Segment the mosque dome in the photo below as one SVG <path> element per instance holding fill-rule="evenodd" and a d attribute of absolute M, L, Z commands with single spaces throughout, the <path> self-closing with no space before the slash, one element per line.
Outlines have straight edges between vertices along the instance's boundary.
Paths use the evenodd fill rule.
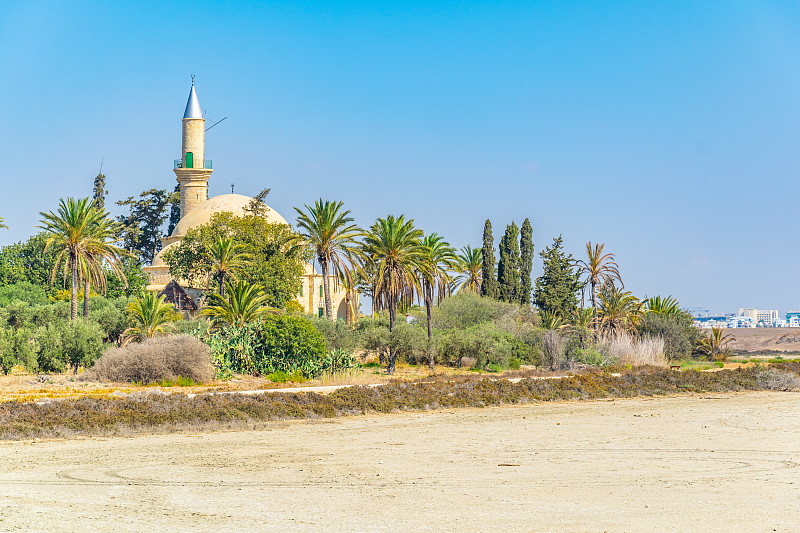
<path fill-rule="evenodd" d="M 224 212 L 231 212 L 238 216 L 246 214 L 245 209 L 254 198 L 237 194 L 225 194 L 210 198 L 190 210 L 179 222 L 173 231 L 171 237 L 185 236 L 190 229 L 209 223 L 214 214 Z M 286 220 L 278 213 L 269 207 L 264 216 L 269 223 L 288 224 Z"/>

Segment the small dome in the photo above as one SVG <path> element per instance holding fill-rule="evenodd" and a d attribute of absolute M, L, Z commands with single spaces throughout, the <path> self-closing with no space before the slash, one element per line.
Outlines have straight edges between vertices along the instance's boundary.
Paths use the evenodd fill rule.
<path fill-rule="evenodd" d="M 153 267 L 167 267 L 167 266 L 164 260 L 164 254 L 170 249 L 178 245 L 180 241 L 176 241 L 171 243 L 165 247 L 161 249 L 158 253 L 154 258 L 151 265 Z"/>
<path fill-rule="evenodd" d="M 173 231 L 172 236 L 185 236 L 188 230 L 209 223 L 214 214 L 222 212 L 231 212 L 237 216 L 242 216 L 246 214 L 244 210 L 254 198 L 237 194 L 226 194 L 213 197 L 196 206 L 181 219 Z M 268 208 L 265 217 L 269 223 L 288 224 L 286 220 L 278 213 L 275 210 Z"/>

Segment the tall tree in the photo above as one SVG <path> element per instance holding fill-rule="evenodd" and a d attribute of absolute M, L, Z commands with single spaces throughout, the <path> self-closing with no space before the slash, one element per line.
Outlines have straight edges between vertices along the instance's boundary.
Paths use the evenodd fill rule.
<path fill-rule="evenodd" d="M 610 337 L 615 337 L 624 332 L 632 332 L 641 320 L 643 304 L 629 291 L 625 291 L 610 284 L 602 286 L 599 296 L 599 306 L 597 313 L 598 331 Z"/>
<path fill-rule="evenodd" d="M 346 257 L 356 252 L 357 239 L 363 232 L 353 223 L 353 218 L 349 216 L 350 210 L 342 210 L 343 202 L 331 202 L 320 199 L 312 206 L 305 205 L 305 212 L 295 207 L 298 214 L 297 223 L 301 236 L 305 238 L 309 245 L 313 249 L 322 270 L 325 312 L 328 319 L 333 320 L 334 316 L 333 312 L 330 282 L 330 274 L 337 277 L 340 271 L 348 269 L 348 265 L 345 261 Z"/>
<path fill-rule="evenodd" d="M 474 249 L 468 245 L 461 249 L 462 253 L 458 256 L 461 262 L 460 267 L 461 271 L 458 279 L 459 283 L 459 293 L 463 293 L 480 294 L 482 281 L 481 275 L 482 255 L 481 249 Z"/>
<path fill-rule="evenodd" d="M 482 260 L 482 266 L 481 271 L 482 275 L 481 294 L 492 298 L 497 298 L 497 281 L 495 277 L 495 264 L 494 245 L 491 222 L 488 218 L 485 223 L 483 235 Z"/>
<path fill-rule="evenodd" d="M 401 300 L 410 302 L 420 287 L 419 272 L 425 271 L 424 254 L 420 242 L 424 232 L 414 227 L 413 219 L 406 221 L 403 215 L 396 217 L 389 215 L 385 219 L 379 218 L 371 227 L 364 237 L 364 254 L 374 262 L 376 273 L 375 298 L 383 301 L 389 313 L 389 326 L 390 332 L 394 330 L 398 306 Z M 395 346 L 390 346 L 387 372 L 393 375 L 396 365 L 397 354 Z"/>
<path fill-rule="evenodd" d="M 449 273 L 458 267 L 458 258 L 453 248 L 439 234 L 433 233 L 421 239 L 422 259 L 418 275 L 421 282 L 422 294 L 425 305 L 426 311 L 428 342 L 427 348 L 428 352 L 430 370 L 434 369 L 432 322 L 432 310 L 434 295 L 439 302 L 447 292 L 452 279 Z"/>
<path fill-rule="evenodd" d="M 617 279 L 624 288 L 615 258 L 613 253 L 603 253 L 604 247 L 604 243 L 592 246 L 592 242 L 586 242 L 587 259 L 577 261 L 576 264 L 580 269 L 581 273 L 585 276 L 584 285 L 590 285 L 591 291 L 590 295 L 593 308 L 597 309 L 596 292 L 596 287 L 611 284 Z"/>
<path fill-rule="evenodd" d="M 507 228 L 501 240 L 499 248 L 500 258 L 498 264 L 498 299 L 507 302 L 514 302 L 518 301 L 520 278 L 520 254 L 518 241 L 519 235 L 519 229 L 513 221 Z"/>
<path fill-rule="evenodd" d="M 166 234 L 170 236 L 180 220 L 180 184 L 177 184 L 174 189 L 170 202 L 168 228 Z"/>
<path fill-rule="evenodd" d="M 85 244 L 86 261 L 84 266 L 78 274 L 84 285 L 84 293 L 83 312 L 84 318 L 89 319 L 89 299 L 92 285 L 102 293 L 106 293 L 107 285 L 107 278 L 109 274 L 117 277 L 127 287 L 127 279 L 124 271 L 123 258 L 126 252 L 115 245 L 119 231 L 119 224 L 111 219 L 109 214 L 103 208 L 95 207 L 100 213 Z M 107 264 L 110 273 L 102 267 Z"/>
<path fill-rule="evenodd" d="M 533 229 L 530 221 L 527 217 L 523 223 L 520 233 L 520 285 L 518 297 L 519 303 L 523 305 L 529 305 L 530 303 L 532 288 L 532 272 L 534 248 L 533 241 Z"/>
<path fill-rule="evenodd" d="M 48 234 L 44 252 L 53 249 L 56 254 L 51 279 L 51 284 L 58 271 L 62 271 L 65 279 L 69 273 L 71 280 L 71 317 L 74 321 L 77 317 L 78 282 L 81 276 L 95 275 L 95 270 L 101 268 L 97 262 L 90 260 L 90 247 L 96 228 L 105 213 L 94 208 L 93 202 L 86 198 L 76 200 L 71 198 L 61 199 L 57 212 L 39 213 L 43 218 L 41 228 Z"/>
<path fill-rule="evenodd" d="M 577 293 L 580 289 L 579 272 L 574 266 L 574 262 L 571 254 L 564 254 L 562 236 L 553 239 L 553 244 L 540 253 L 543 260 L 543 275 L 536 279 L 533 295 L 533 303 L 543 312 L 549 312 L 563 319 L 569 318 L 577 307 Z"/>
<path fill-rule="evenodd" d="M 298 243 L 298 239 L 287 224 L 269 222 L 265 217 L 248 214 L 239 217 L 230 212 L 215 213 L 208 223 L 188 230 L 186 236 L 177 244 L 170 247 L 164 254 L 164 261 L 170 268 L 170 275 L 177 279 L 184 279 L 193 287 L 206 286 L 214 268 L 208 254 L 206 244 L 231 235 L 236 242 L 244 245 L 243 251 L 249 255 L 250 260 L 238 269 L 236 279 L 263 286 L 270 306 L 281 308 L 298 295 L 302 287 L 301 276 L 304 270 L 306 249 Z"/>
<path fill-rule="evenodd" d="M 101 172 L 94 178 L 93 189 L 93 199 L 96 207 L 100 209 L 104 209 L 104 204 L 105 198 L 108 192 L 105 188 L 106 180 L 106 176 Z"/>
<path fill-rule="evenodd" d="M 163 227 L 168 215 L 168 210 L 171 205 L 175 193 L 169 193 L 165 190 L 155 189 L 150 189 L 140 193 L 139 198 L 129 197 L 125 200 L 118 201 L 117 205 L 130 207 L 130 216 L 119 216 L 118 220 L 123 224 L 122 237 L 126 249 L 138 252 L 140 259 L 143 263 L 150 264 L 161 247 L 161 239 L 164 235 Z"/>
<path fill-rule="evenodd" d="M 244 269 L 250 260 L 250 255 L 246 253 L 244 244 L 236 242 L 233 236 L 218 236 L 217 238 L 205 243 L 207 258 L 211 265 L 211 275 L 209 280 L 213 279 L 217 281 L 220 295 L 224 298 L 225 292 L 226 280 L 230 278 L 235 280 L 237 271 Z"/>

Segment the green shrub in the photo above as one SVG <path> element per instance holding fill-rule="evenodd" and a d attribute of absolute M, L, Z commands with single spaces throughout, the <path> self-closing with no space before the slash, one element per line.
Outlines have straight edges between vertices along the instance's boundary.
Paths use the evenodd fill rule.
<path fill-rule="evenodd" d="M 334 373 L 359 368 L 358 359 L 350 352 L 336 349 L 338 350 L 330 350 L 327 354 L 323 363 L 323 370 Z"/>
<path fill-rule="evenodd" d="M 419 326 L 402 321 L 398 321 L 389 335 L 389 347 L 394 349 L 398 357 L 403 359 L 410 364 L 417 364 L 424 363 L 428 360 L 427 349 L 427 334 L 426 330 Z"/>
<path fill-rule="evenodd" d="M 64 359 L 73 369 L 76 374 L 79 366 L 89 367 L 100 357 L 103 347 L 103 331 L 97 323 L 89 322 L 79 319 L 67 323 L 64 329 L 61 346 Z"/>
<path fill-rule="evenodd" d="M 489 322 L 496 322 L 501 329 L 517 327 L 521 324 L 527 324 L 531 326 L 539 326 L 538 314 L 529 306 L 507 303 L 492 299 L 470 294 L 458 294 L 444 299 L 433 311 L 433 326 L 439 329 L 463 329 Z"/>
<path fill-rule="evenodd" d="M 356 324 L 356 331 L 360 347 L 368 351 L 382 355 L 386 354 L 389 348 L 390 339 L 389 324 L 387 319 L 381 317 L 379 318 L 364 318 L 359 320 Z"/>
<path fill-rule="evenodd" d="M 521 360 L 515 357 L 511 357 L 509 360 L 508 364 L 508 368 L 512 370 L 516 370 L 520 369 L 521 365 Z"/>
<path fill-rule="evenodd" d="M 342 350 L 351 351 L 357 348 L 359 342 L 358 333 L 346 324 L 344 320 L 330 320 L 325 317 L 320 317 L 313 315 L 309 315 L 305 317 L 324 337 L 326 347 L 330 350 Z"/>
<path fill-rule="evenodd" d="M 25 302 L 31 305 L 36 305 L 47 304 L 49 301 L 46 292 L 44 288 L 26 281 L 8 285 L 0 287 L 0 307 L 4 307 L 14 300 Z"/>
<path fill-rule="evenodd" d="M 278 383 L 284 383 L 288 380 L 289 376 L 287 373 L 279 369 L 278 371 L 270 373 L 267 377 L 270 381 Z"/>
<path fill-rule="evenodd" d="M 266 375 L 281 370 L 287 373 L 293 373 L 299 370 L 307 377 L 317 376 L 322 371 L 325 354 L 325 343 L 322 334 L 305 318 L 287 315 L 274 315 L 265 317 L 261 322 L 248 324 L 241 328 L 229 326 L 219 330 L 210 335 L 209 340 L 215 365 L 218 369 L 218 375 L 223 376 L 230 372 Z"/>
<path fill-rule="evenodd" d="M 94 379 L 102 381 L 142 383 L 143 384 L 161 383 L 168 380 L 180 383 L 181 379 L 190 380 L 194 383 L 202 383 L 210 381 L 213 377 L 213 371 L 209 347 L 196 338 L 184 335 L 170 335 L 148 339 L 140 343 L 131 343 L 124 347 L 108 349 L 90 370 L 85 375 L 85 379 Z"/>
<path fill-rule="evenodd" d="M 491 364 L 506 368 L 512 355 L 512 337 L 507 333 L 500 330 L 491 323 L 483 323 L 464 329 L 453 329 L 443 334 L 437 346 L 437 360 L 443 364 L 457 366 L 463 357 L 476 359 L 476 367 L 484 368 Z"/>
<path fill-rule="evenodd" d="M 694 327 L 692 317 L 684 313 L 673 316 L 661 316 L 650 312 L 641 323 L 638 329 L 640 336 L 647 336 L 652 338 L 661 337 L 665 340 L 665 353 L 669 359 L 679 359 L 691 356 L 701 334 L 698 328 Z"/>
<path fill-rule="evenodd" d="M 588 347 L 590 348 L 578 349 L 574 354 L 574 360 L 577 362 L 592 366 L 602 366 L 605 362 L 606 359 L 603 353 L 602 353 L 593 347 Z"/>

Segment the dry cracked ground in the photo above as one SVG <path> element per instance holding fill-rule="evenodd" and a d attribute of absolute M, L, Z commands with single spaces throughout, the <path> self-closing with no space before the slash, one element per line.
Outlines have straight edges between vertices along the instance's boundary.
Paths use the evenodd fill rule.
<path fill-rule="evenodd" d="M 800 393 L 740 393 L 588 402 L 576 402 L 350 417 L 314 422 L 271 423 L 258 430 L 124 438 L 0 443 L 0 531 L 689 531 L 797 531 L 800 514 Z"/>

